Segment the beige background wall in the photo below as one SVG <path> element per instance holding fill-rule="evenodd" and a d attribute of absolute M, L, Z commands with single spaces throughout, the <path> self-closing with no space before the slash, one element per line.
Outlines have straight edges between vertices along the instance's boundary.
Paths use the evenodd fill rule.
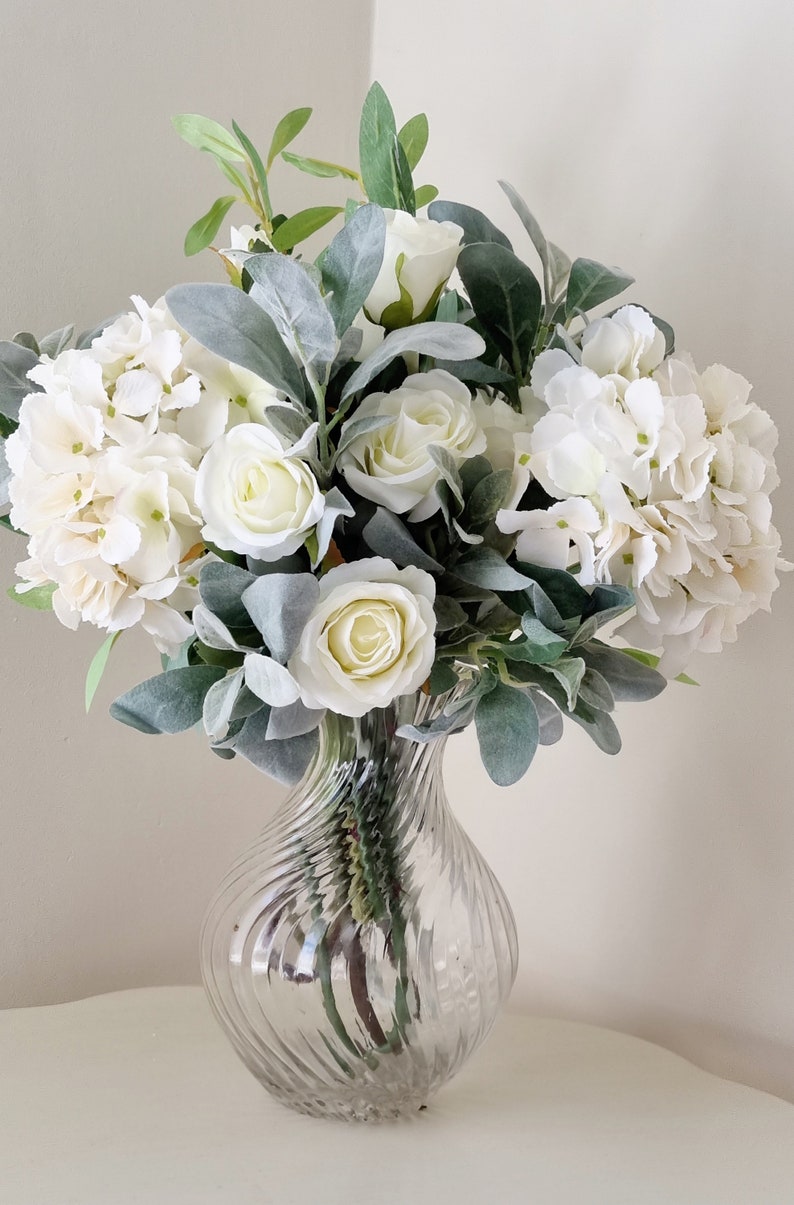
<path fill-rule="evenodd" d="M 649 3 L 573 0 L 553 6 L 518 0 L 334 4 L 260 5 L 258 17 L 231 27 L 220 3 L 203 4 L 201 25 L 183 0 L 111 10 L 82 0 L 68 11 L 36 3 L 5 15 L 0 78 L 3 156 L 0 330 L 47 329 L 72 316 L 85 323 L 121 308 L 129 290 L 153 297 L 173 281 L 211 273 L 212 263 L 181 259 L 183 230 L 217 193 L 213 166 L 175 141 L 166 119 L 184 108 L 237 119 L 263 140 L 282 111 L 307 102 L 319 111 L 303 142 L 310 154 L 355 155 L 355 113 L 371 76 L 387 86 L 401 120 L 423 107 L 431 117 L 431 143 L 422 175 L 451 197 L 481 206 L 520 243 L 520 232 L 495 181 L 506 175 L 525 195 L 551 237 L 571 252 L 621 264 L 641 282 L 631 294 L 674 322 L 680 339 L 703 365 L 720 359 L 747 375 L 782 430 L 777 520 L 794 555 L 794 424 L 791 395 L 792 163 L 794 12 L 784 0 Z M 794 1097 L 794 842 L 791 657 L 794 581 L 786 580 L 773 614 L 750 622 L 739 645 L 694 667 L 701 688 L 673 687 L 657 702 L 623 710 L 624 753 L 608 760 L 576 730 L 539 756 L 524 783 L 501 793 L 486 781 L 471 733 L 454 739 L 447 780 L 456 810 L 507 886 L 519 920 L 523 956 L 513 1006 L 600 1022 L 658 1040 L 714 1069 Z M 244 765 L 218 763 L 196 737 L 148 739 L 110 723 L 104 708 L 113 695 L 157 667 L 147 641 L 125 638 L 92 716 L 82 716 L 82 680 L 97 637 L 89 630 L 70 636 L 49 617 L 29 614 L 0 599 L 3 706 L 0 716 L 0 1005 L 43 1003 L 141 983 L 185 982 L 196 977 L 195 936 L 207 895 L 233 856 L 252 836 L 281 793 Z M 0 544 L 4 581 L 18 553 L 10 537 Z M 284 176 L 293 204 L 306 180 Z M 372 68 L 368 62 L 369 19 L 375 13 Z M 309 200 L 330 195 L 318 181 Z"/>

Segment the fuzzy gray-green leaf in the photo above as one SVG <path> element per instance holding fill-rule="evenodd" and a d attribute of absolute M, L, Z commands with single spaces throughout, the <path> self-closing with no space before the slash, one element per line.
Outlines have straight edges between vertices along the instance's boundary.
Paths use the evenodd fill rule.
<path fill-rule="evenodd" d="M 142 682 L 120 697 L 111 705 L 110 714 L 116 719 L 147 734 L 172 734 L 187 730 L 202 719 L 204 699 L 211 686 L 225 676 L 226 670 L 218 666 L 198 665 L 168 671 Z"/>
<path fill-rule="evenodd" d="M 489 692 L 479 699 L 475 714 L 475 723 L 481 756 L 487 773 L 497 785 L 508 786 L 518 781 L 525 773 L 533 758 L 539 742 L 539 726 L 537 713 L 531 699 L 526 693 L 498 682 Z"/>

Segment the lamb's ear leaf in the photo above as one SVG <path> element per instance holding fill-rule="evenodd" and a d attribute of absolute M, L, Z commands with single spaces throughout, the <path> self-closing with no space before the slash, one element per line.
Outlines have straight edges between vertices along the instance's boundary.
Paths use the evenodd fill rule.
<path fill-rule="evenodd" d="M 185 668 L 173 669 L 142 682 L 118 698 L 109 708 L 112 717 L 147 734 L 173 734 L 187 730 L 202 719 L 204 699 L 212 685 L 225 676 L 226 670 L 219 666 L 197 665 Z"/>

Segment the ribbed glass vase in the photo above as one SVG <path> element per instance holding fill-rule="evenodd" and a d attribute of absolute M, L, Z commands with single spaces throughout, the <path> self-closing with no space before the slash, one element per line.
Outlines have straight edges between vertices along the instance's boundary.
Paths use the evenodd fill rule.
<path fill-rule="evenodd" d="M 441 705 L 419 693 L 357 719 L 326 715 L 314 764 L 251 849 L 232 867 L 209 908 L 202 934 L 202 971 L 208 996 L 223 1028 L 248 1068 L 284 1104 L 311 1115 L 364 1120 L 390 1119 L 418 1110 L 484 1040 L 511 988 L 517 967 L 517 938 L 511 909 L 491 870 L 450 812 L 441 778 L 444 735 L 422 745 L 395 735 L 400 724 L 428 722 Z"/>

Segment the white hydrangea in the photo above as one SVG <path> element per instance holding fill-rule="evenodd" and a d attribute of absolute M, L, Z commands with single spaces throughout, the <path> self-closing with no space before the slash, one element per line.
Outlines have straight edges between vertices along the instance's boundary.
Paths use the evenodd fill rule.
<path fill-rule="evenodd" d="M 547 511 L 501 510 L 496 523 L 503 532 L 517 535 L 517 555 L 527 561 L 572 571 L 585 586 L 600 582 L 630 585 L 636 594 L 636 613 L 619 632 L 641 648 L 662 651 L 661 670 L 672 675 L 681 671 L 694 650 L 717 651 L 736 636 L 737 625 L 759 608 L 768 609 L 780 567 L 780 537 L 772 525 L 769 494 L 778 482 L 773 456 L 778 436 L 771 418 L 749 399 L 750 387 L 745 379 L 718 364 L 699 375 L 688 357 L 663 360 L 664 339 L 643 309 L 626 306 L 611 318 L 592 323 L 583 336 L 582 365 L 562 350 L 545 351 L 536 360 L 531 379 L 532 392 L 548 407 L 515 453 L 555 502 Z"/>
<path fill-rule="evenodd" d="M 53 359 L 45 356 L 29 375 L 40 389 L 22 401 L 18 429 L 7 441 L 11 522 L 30 536 L 28 560 L 19 565 L 20 590 L 54 582 L 53 607 L 61 622 L 74 628 L 82 619 L 110 632 L 141 623 L 163 651 L 173 652 L 193 631 L 184 613 L 194 606 L 200 560 L 208 555 L 202 535 L 205 520 L 197 502 L 196 476 L 207 451 L 238 423 L 266 423 L 266 408 L 281 399 L 275 389 L 253 374 L 213 356 L 178 328 L 161 299 L 152 306 L 135 296 L 134 310 L 116 319 L 85 349 L 68 349 Z"/>

